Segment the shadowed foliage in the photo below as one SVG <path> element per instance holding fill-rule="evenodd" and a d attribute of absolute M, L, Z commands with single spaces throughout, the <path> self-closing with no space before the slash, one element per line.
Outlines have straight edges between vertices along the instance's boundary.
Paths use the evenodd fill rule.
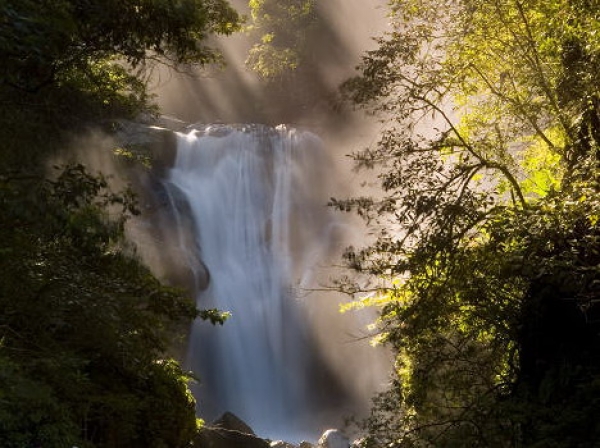
<path fill-rule="evenodd" d="M 9 448 L 54 447 L 188 447 L 196 433 L 195 403 L 186 385 L 191 379 L 167 353 L 182 324 L 198 317 L 221 323 L 224 316 L 213 310 L 197 311 L 194 302 L 180 291 L 160 284 L 140 261 L 124 237 L 124 225 L 129 216 L 139 213 L 131 191 L 112 192 L 108 178 L 77 163 L 48 169 L 48 160 L 58 153 L 65 153 L 74 135 L 90 126 L 110 131 L 112 120 L 155 111 L 150 104 L 142 69 L 151 62 L 204 64 L 217 60 L 217 55 L 202 42 L 209 34 L 228 34 L 237 29 L 237 14 L 223 1 L 170 0 L 112 1 L 76 0 L 0 0 L 0 181 L 0 445 Z M 78 152 L 93 151 L 81 143 Z"/>

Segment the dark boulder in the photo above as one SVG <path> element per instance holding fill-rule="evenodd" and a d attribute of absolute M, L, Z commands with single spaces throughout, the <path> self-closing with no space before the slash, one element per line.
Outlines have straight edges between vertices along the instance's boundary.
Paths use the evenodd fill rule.
<path fill-rule="evenodd" d="M 199 432 L 194 445 L 200 448 L 270 448 L 270 444 L 267 441 L 256 436 L 251 428 L 246 423 L 230 412 L 227 412 L 211 424 L 206 426 Z"/>

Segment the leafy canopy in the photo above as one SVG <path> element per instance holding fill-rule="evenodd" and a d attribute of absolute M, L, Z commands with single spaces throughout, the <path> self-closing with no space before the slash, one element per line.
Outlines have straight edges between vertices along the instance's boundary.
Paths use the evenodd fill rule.
<path fill-rule="evenodd" d="M 113 118 L 132 118 L 142 112 L 155 112 L 149 103 L 143 69 L 149 62 L 206 64 L 218 57 L 204 42 L 209 35 L 232 33 L 238 26 L 238 16 L 224 0 L 138 0 L 134 1 L 94 0 L 0 0 L 0 202 L 2 209 L 0 216 L 0 445 L 8 448 L 51 447 L 188 447 L 198 431 L 194 402 L 186 385 L 191 379 L 168 354 L 182 327 L 197 317 L 221 324 L 225 316 L 214 309 L 201 311 L 181 291 L 162 285 L 142 264 L 124 237 L 124 225 L 129 216 L 139 213 L 131 191 L 112 192 L 106 176 L 91 173 L 82 164 L 64 166 L 48 174 L 48 158 L 65 150 L 72 135 L 90 126 L 110 130 Z M 78 151 L 90 150 L 83 144 Z"/>
<path fill-rule="evenodd" d="M 68 0 L 3 0 L 0 7 L 3 24 L 0 33 L 0 56 L 4 62 L 1 73 L 2 82 L 26 90 L 36 90 L 76 70 L 91 77 L 95 65 L 105 60 L 125 62 L 134 67 L 152 58 L 174 63 L 206 63 L 215 61 L 217 54 L 203 42 L 211 34 L 229 34 L 237 29 L 238 16 L 225 0 L 140 0 L 123 2 L 114 0 L 102 1 Z"/>
<path fill-rule="evenodd" d="M 315 22 L 315 0 L 288 0 L 284 1 L 266 0 L 250 0 L 252 24 L 248 27 L 248 31 L 257 37 L 257 41 L 250 50 L 245 64 L 265 79 L 276 79 L 298 68 L 306 57 L 306 41 Z"/>
<path fill-rule="evenodd" d="M 598 425 L 586 415 L 597 412 L 598 403 L 588 397 L 595 392 L 598 377 L 598 324 L 595 319 L 598 275 L 597 180 L 600 133 L 598 5 L 594 1 L 470 0 L 426 1 L 399 0 L 389 2 L 393 30 L 378 40 L 379 48 L 366 54 L 357 77 L 344 84 L 346 96 L 380 116 L 385 127 L 378 144 L 354 155 L 358 168 L 376 168 L 382 191 L 378 196 L 331 201 L 340 210 L 355 210 L 369 222 L 376 239 L 364 249 L 350 249 L 345 256 L 350 267 L 376 281 L 372 286 L 341 280 L 338 286 L 353 295 L 374 287 L 377 296 L 362 300 L 380 307 L 380 339 L 394 347 L 397 357 L 391 389 L 376 399 L 364 446 L 542 446 L 552 439 L 556 446 L 582 446 L 597 438 Z"/>

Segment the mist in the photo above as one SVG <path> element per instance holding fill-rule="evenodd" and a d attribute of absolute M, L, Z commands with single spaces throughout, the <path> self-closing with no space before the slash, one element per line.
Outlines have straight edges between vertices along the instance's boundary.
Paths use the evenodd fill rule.
<path fill-rule="evenodd" d="M 339 84 L 354 74 L 354 69 L 364 51 L 375 47 L 373 37 L 379 35 L 386 27 L 385 0 L 329 0 L 316 3 L 316 25 L 307 39 L 308 51 L 311 57 L 310 67 L 301 67 L 294 73 L 293 79 L 279 80 L 274 84 L 284 84 L 282 89 L 265 81 L 245 66 L 244 61 L 253 42 L 252 36 L 245 32 L 221 38 L 211 43 L 224 55 L 225 67 L 212 67 L 178 72 L 169 68 L 160 68 L 154 79 L 153 93 L 157 94 L 157 102 L 164 114 L 174 116 L 191 123 L 197 122 L 256 123 L 275 125 L 282 123 L 303 127 L 313 127 L 312 131 L 323 131 L 333 128 L 336 132 L 361 122 L 365 118 L 360 114 L 355 114 L 346 107 L 340 108 L 337 96 Z M 248 14 L 247 1 L 233 0 L 233 5 L 243 14 Z"/>
<path fill-rule="evenodd" d="M 322 186 L 323 213 L 328 213 L 326 203 L 329 197 L 341 197 L 357 193 L 361 179 L 352 169 L 352 164 L 347 155 L 374 143 L 380 125 L 377 120 L 340 102 L 339 87 L 342 82 L 355 74 L 355 68 L 364 52 L 377 46 L 373 39 L 387 29 L 386 0 L 331 0 L 316 3 L 317 25 L 308 40 L 311 63 L 293 75 L 275 83 L 266 81 L 247 68 L 244 63 L 254 39 L 249 34 L 241 33 L 212 42 L 223 53 L 225 67 L 213 67 L 182 72 L 162 67 L 155 75 L 153 90 L 162 113 L 189 123 L 258 123 L 274 126 L 283 123 L 291 127 L 309 131 L 319 136 L 327 153 L 327 183 Z M 340 275 L 341 254 L 348 244 L 360 245 L 365 238 L 364 230 L 353 216 L 340 215 L 333 221 L 328 258 L 298 280 L 298 295 L 303 302 L 318 344 L 319 356 L 326 360 L 341 396 L 333 409 L 324 410 L 323 427 L 342 426 L 344 417 L 367 412 L 372 395 L 383 388 L 388 376 L 389 360 L 387 351 L 370 347 L 367 326 L 376 317 L 374 312 L 339 314 L 339 305 L 349 298 L 327 291 L 333 277 Z M 247 2 L 236 0 L 232 4 L 242 13 L 247 13 Z"/>

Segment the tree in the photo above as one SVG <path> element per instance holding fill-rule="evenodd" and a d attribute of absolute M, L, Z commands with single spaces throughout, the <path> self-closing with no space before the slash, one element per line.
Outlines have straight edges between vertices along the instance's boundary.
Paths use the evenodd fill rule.
<path fill-rule="evenodd" d="M 208 34 L 233 32 L 237 27 L 237 16 L 224 0 L 166 0 L 114 1 L 74 0 L 0 0 L 0 126 L 0 399 L 0 446 L 12 448 L 47 447 L 188 447 L 196 432 L 195 404 L 186 385 L 191 379 L 167 353 L 182 325 L 197 317 L 221 324 L 225 316 L 214 310 L 196 310 L 194 302 L 180 291 L 161 284 L 140 261 L 124 237 L 124 224 L 129 215 L 138 213 L 131 191 L 113 192 L 103 174 L 92 174 L 80 164 L 64 166 L 48 174 L 48 157 L 64 149 L 71 134 L 89 126 L 109 129 L 112 118 L 132 118 L 141 112 L 154 111 L 149 102 L 143 73 L 137 70 L 157 59 L 165 63 L 210 63 L 218 56 L 203 44 Z"/>
<path fill-rule="evenodd" d="M 250 32 L 257 36 L 258 42 L 250 49 L 246 64 L 263 78 L 273 80 L 281 77 L 287 73 L 297 69 L 306 57 L 306 42 L 311 29 L 315 23 L 315 0 L 290 0 L 286 1 L 260 0 L 251 0 L 249 4 L 251 9 L 252 24 L 249 28 Z"/>
<path fill-rule="evenodd" d="M 203 43 L 210 34 L 229 34 L 237 29 L 238 16 L 225 0 L 141 0 L 132 2 L 67 0 L 45 0 L 41 2 L 29 0 L 4 0 L 1 6 L 3 25 L 0 37 L 0 55 L 4 62 L 2 70 L 2 84 L 8 84 L 19 89 L 35 91 L 48 84 L 67 78 L 76 71 L 93 78 L 95 73 L 104 61 L 121 60 L 135 67 L 152 58 L 175 63 L 206 63 L 215 61 L 218 55 Z"/>
<path fill-rule="evenodd" d="M 5 212 L 2 216 L 0 302 L 0 374 L 3 378 L 0 426 L 0 439 L 6 447 L 43 446 L 112 446 L 123 444 L 130 446 L 185 446 L 185 437 L 191 438 L 195 429 L 194 402 L 186 395 L 186 376 L 170 361 L 158 361 L 168 347 L 173 326 L 181 320 L 197 317 L 194 303 L 176 291 L 162 286 L 123 246 L 124 212 L 136 212 L 130 196 L 111 194 L 103 177 L 92 176 L 78 165 L 67 168 L 54 180 L 38 181 L 30 178 L 2 177 L 1 199 Z M 157 419 L 173 419 L 168 430 L 162 425 L 164 438 L 158 437 Z M 109 219 L 107 207 L 112 207 L 115 219 Z M 153 411 L 164 406 L 159 416 Z M 182 437 L 178 443 L 173 442 L 173 437 Z"/>
<path fill-rule="evenodd" d="M 598 427 L 585 413 L 597 410 L 598 402 L 589 398 L 599 377 L 596 291 L 597 273 L 597 184 L 600 111 L 598 100 L 600 47 L 596 4 L 576 1 L 447 1 L 441 2 L 391 1 L 392 31 L 379 40 L 379 48 L 365 55 L 359 76 L 345 83 L 347 97 L 381 115 L 387 126 L 377 146 L 355 154 L 358 167 L 377 167 L 382 193 L 378 198 L 363 197 L 331 201 L 340 209 L 358 211 L 378 234 L 376 240 L 366 248 L 346 252 L 349 267 L 376 278 L 375 295 L 354 306 L 379 305 L 381 339 L 393 347 L 397 355 L 392 388 L 377 398 L 364 446 L 542 446 L 550 440 L 557 446 L 584 446 L 597 437 Z M 352 295 L 367 288 L 344 280 L 338 285 Z"/>
<path fill-rule="evenodd" d="M 140 0 L 127 2 L 112 0 L 1 0 L 0 5 L 0 58 L 3 62 L 0 72 L 0 118 L 3 141 L 0 164 L 31 170 L 53 147 L 64 145 L 60 138 L 92 124 L 116 118 L 133 118 L 143 111 L 154 111 L 145 86 L 154 62 L 174 67 L 190 64 L 202 65 L 219 61 L 218 53 L 206 45 L 207 38 L 216 34 L 229 34 L 239 29 L 239 17 L 225 0 Z M 42 136 L 37 142 L 33 135 L 37 128 Z M 30 146 L 26 152 L 21 149 Z"/>

